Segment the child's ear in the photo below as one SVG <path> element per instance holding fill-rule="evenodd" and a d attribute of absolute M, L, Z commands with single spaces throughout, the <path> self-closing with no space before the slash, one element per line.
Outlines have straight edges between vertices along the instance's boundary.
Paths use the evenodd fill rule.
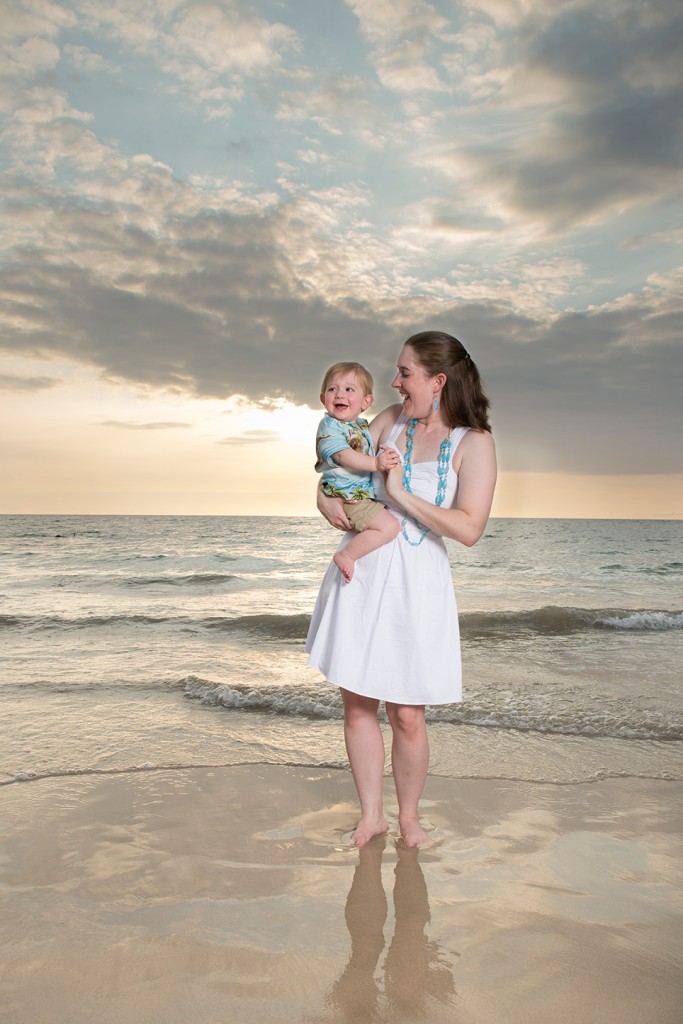
<path fill-rule="evenodd" d="M 325 405 L 325 397 L 323 393 L 321 393 L 320 396 L 320 400 L 321 404 Z"/>
<path fill-rule="evenodd" d="M 364 396 L 361 407 L 361 410 L 364 411 L 369 408 L 373 401 L 373 395 L 372 394 Z"/>

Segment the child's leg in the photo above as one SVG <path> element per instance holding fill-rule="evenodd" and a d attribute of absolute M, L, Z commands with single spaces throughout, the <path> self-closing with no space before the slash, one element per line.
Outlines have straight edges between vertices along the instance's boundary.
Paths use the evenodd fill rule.
<path fill-rule="evenodd" d="M 333 560 L 344 576 L 346 582 L 350 582 L 353 576 L 356 560 L 394 539 L 398 535 L 399 529 L 398 521 L 385 507 L 380 512 L 372 518 L 365 529 L 361 532 L 356 534 L 343 550 L 334 554 Z"/>

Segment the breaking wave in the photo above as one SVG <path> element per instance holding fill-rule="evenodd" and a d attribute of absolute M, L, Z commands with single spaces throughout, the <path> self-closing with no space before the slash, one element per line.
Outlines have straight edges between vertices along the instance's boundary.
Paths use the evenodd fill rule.
<path fill-rule="evenodd" d="M 525 635 L 563 636 L 591 630 L 666 631 L 683 629 L 683 610 L 598 608 L 592 609 L 557 606 L 547 606 L 525 611 L 495 611 L 462 613 L 460 617 L 461 633 L 465 639 L 479 640 L 500 638 L 507 639 Z M 0 629 L 28 629 L 32 631 L 63 629 L 104 629 L 128 625 L 156 625 L 167 624 L 173 627 L 241 634 L 266 640 L 304 640 L 308 628 L 309 616 L 303 613 L 285 614 L 268 613 L 237 616 L 216 616 L 197 618 L 186 616 L 132 614 L 92 615 L 79 617 L 0 615 Z"/>
<path fill-rule="evenodd" d="M 655 711 L 649 712 L 620 700 L 617 707 L 590 708 L 578 706 L 570 709 L 557 710 L 551 699 L 520 693 L 501 694 L 497 689 L 489 699 L 479 694 L 469 694 L 465 703 L 427 708 L 427 720 L 475 727 L 594 737 L 610 737 L 615 739 L 674 741 L 683 740 L 683 721 L 677 722 Z M 288 716 L 331 719 L 340 719 L 344 716 L 337 688 L 325 684 L 285 685 L 261 685 L 257 688 L 246 684 L 226 684 L 189 675 L 184 681 L 184 696 L 207 706 Z"/>

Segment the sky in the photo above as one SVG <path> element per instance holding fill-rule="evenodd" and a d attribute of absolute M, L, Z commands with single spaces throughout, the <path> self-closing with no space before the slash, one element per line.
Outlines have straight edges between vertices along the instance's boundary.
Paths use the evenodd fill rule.
<path fill-rule="evenodd" d="M 401 344 L 412 332 L 433 328 L 456 334 L 476 360 L 491 399 L 500 471 L 494 515 L 680 519 L 683 515 L 681 400 L 683 280 L 683 4 L 674 0 L 290 0 L 64 0 L 2 0 L 0 115 L 3 208 L 0 244 L 0 513 L 314 514 L 314 439 L 322 374 L 335 361 L 359 358 L 375 376 L 375 411 L 392 401 L 390 383 Z"/>

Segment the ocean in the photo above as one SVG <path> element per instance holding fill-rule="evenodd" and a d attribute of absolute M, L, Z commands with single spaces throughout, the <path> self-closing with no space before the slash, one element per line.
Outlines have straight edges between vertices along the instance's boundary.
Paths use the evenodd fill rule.
<path fill-rule="evenodd" d="M 7 784 L 58 775 L 131 772 L 164 767 L 283 764 L 346 767 L 339 692 L 306 666 L 303 644 L 317 589 L 340 535 L 321 519 L 269 517 L 43 516 L 0 516 L 0 700 L 3 720 L 0 783 Z M 495 778 L 568 783 L 611 777 L 683 779 L 683 721 L 680 680 L 683 661 L 682 524 L 674 521 L 510 520 L 491 520 L 483 539 L 471 550 L 447 541 L 460 614 L 463 654 L 464 702 L 428 710 L 432 774 L 458 778 Z"/>

